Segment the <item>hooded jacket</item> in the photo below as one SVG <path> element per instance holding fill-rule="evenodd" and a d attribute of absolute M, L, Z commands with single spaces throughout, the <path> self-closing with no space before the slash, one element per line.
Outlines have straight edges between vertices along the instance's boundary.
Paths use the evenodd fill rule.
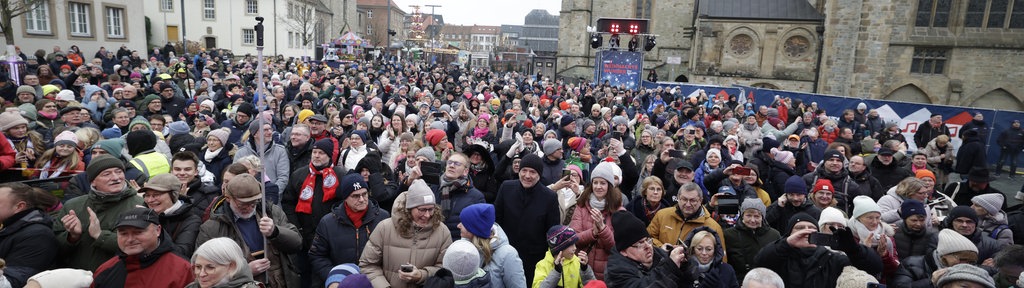
<path fill-rule="evenodd" d="M 545 257 L 536 265 L 536 272 L 532 281 L 532 287 L 537 288 L 555 288 L 559 287 L 570 288 L 576 288 L 583 287 L 584 283 L 595 279 L 593 265 L 581 265 L 580 258 L 575 256 L 569 259 L 562 259 L 560 272 L 555 266 L 555 260 L 550 250 L 545 253 Z"/>
<path fill-rule="evenodd" d="M 780 207 L 777 202 L 767 207 L 766 211 L 765 220 L 769 226 L 783 234 L 788 234 L 789 229 L 792 226 L 787 226 L 790 218 L 796 214 L 801 212 L 806 213 L 816 218 L 820 217 L 821 210 L 813 205 L 809 195 L 801 206 L 794 206 L 788 203 L 784 207 Z"/>
<path fill-rule="evenodd" d="M 702 288 L 706 287 L 709 288 L 717 287 L 738 288 L 739 284 L 737 273 L 730 264 L 724 263 L 725 251 L 721 245 L 715 245 L 714 257 L 709 264 L 708 270 L 702 273 L 699 269 L 699 262 L 692 250 L 688 254 L 689 260 L 687 261 L 688 267 L 691 271 L 692 275 L 695 275 Z M 717 232 L 708 227 L 699 227 L 689 232 L 685 241 L 689 246 L 692 242 L 692 238 L 700 231 L 706 231 L 710 233 L 718 243 L 723 243 L 722 239 Z"/>
<path fill-rule="evenodd" d="M 745 225 L 740 217 L 735 226 L 725 230 L 723 234 L 727 248 L 726 254 L 731 256 L 730 264 L 736 272 L 736 279 L 743 279 L 750 270 L 757 267 L 755 263 L 755 257 L 760 250 L 774 241 L 781 238 L 780 233 L 763 221 L 760 227 L 752 229 Z"/>
<path fill-rule="evenodd" d="M 276 226 L 277 234 L 267 238 L 264 256 L 271 261 L 270 268 L 262 274 L 253 276 L 258 279 L 270 279 L 265 283 L 267 287 L 298 287 L 298 275 L 292 262 L 287 255 L 299 252 L 301 247 L 301 240 L 297 228 L 288 221 L 283 211 L 277 205 L 269 205 L 266 210 Z M 235 223 L 236 216 L 224 198 L 223 198 L 212 206 L 210 219 L 204 222 L 200 227 L 200 231 L 195 243 L 197 247 L 211 239 L 219 237 L 227 237 L 236 242 L 242 249 L 247 261 L 252 261 L 256 260 L 253 256 L 241 233 Z M 257 204 L 255 217 L 262 218 L 262 208 Z"/>
<path fill-rule="evenodd" d="M 977 228 L 983 231 L 985 236 L 996 240 L 1003 246 L 1014 244 L 1014 236 L 1013 231 L 1008 227 L 1007 214 L 1001 211 L 997 214 L 983 217 L 979 217 L 980 223 L 977 224 Z"/>
<path fill-rule="evenodd" d="M 859 195 L 859 185 L 849 176 L 849 172 L 847 168 L 843 168 L 837 173 L 832 173 L 826 170 L 825 163 L 818 166 L 816 170 L 801 176 L 809 188 L 813 187 L 815 182 L 820 178 L 829 179 L 833 184 L 835 191 L 833 196 L 836 201 L 836 208 L 841 210 L 848 214 L 852 213 L 853 207 L 852 199 Z"/>
<path fill-rule="evenodd" d="M 387 287 L 398 288 L 415 287 L 422 284 L 427 278 L 435 274 L 442 266 L 442 257 L 452 242 L 448 228 L 440 222 L 425 228 L 409 228 L 412 232 L 411 238 L 403 237 L 398 225 L 413 225 L 410 213 L 405 208 L 407 193 L 402 193 L 396 199 L 392 212 L 392 217 L 382 220 L 371 233 L 359 259 L 360 272 L 367 276 L 375 288 L 382 288 Z M 400 278 L 398 272 L 402 264 L 411 264 L 425 273 L 420 283 L 410 283 Z M 436 209 L 433 217 L 439 217 L 440 211 Z"/>
<path fill-rule="evenodd" d="M 335 207 L 330 214 L 325 215 L 318 224 L 311 248 L 309 250 L 309 256 L 315 277 L 319 283 L 326 279 L 332 267 L 346 263 L 357 263 L 366 244 L 371 234 L 380 222 L 390 217 L 388 212 L 380 208 L 375 201 L 370 201 L 359 227 L 355 227 L 352 221 L 347 214 L 344 202 Z"/>
<path fill-rule="evenodd" d="M 483 268 L 487 273 L 490 278 L 491 287 L 521 288 L 532 287 L 527 284 L 522 261 L 519 256 L 519 252 L 509 244 L 508 237 L 500 226 L 495 224 L 492 229 L 494 237 L 491 239 L 490 244 L 492 253 L 490 262 L 484 263 Z"/>
<path fill-rule="evenodd" d="M 161 231 L 157 248 L 149 254 L 141 255 L 129 255 L 119 252 L 117 256 L 109 259 L 95 270 L 93 287 L 177 287 L 186 285 L 194 280 L 194 276 L 191 264 L 183 258 L 173 253 L 174 248 L 169 235 Z"/>
<path fill-rule="evenodd" d="M 901 167 L 895 157 L 890 164 L 887 165 L 882 163 L 881 159 L 876 156 L 874 160 L 870 162 L 869 167 L 868 167 L 872 173 L 877 179 L 883 189 L 894 187 L 901 181 L 908 177 L 912 177 L 915 175 L 907 168 Z"/>
<path fill-rule="evenodd" d="M 275 184 L 279 187 L 285 187 L 288 183 L 290 174 L 292 173 L 288 151 L 282 145 L 274 143 L 267 143 L 269 144 L 262 158 L 265 175 Z M 248 141 L 238 149 L 233 157 L 234 161 L 250 155 L 260 155 L 256 150 L 251 136 L 249 141 Z"/>
<path fill-rule="evenodd" d="M 850 173 L 850 175 L 859 187 L 859 195 L 865 195 L 870 197 L 876 202 L 885 195 L 885 191 L 878 179 L 874 177 L 870 169 L 866 169 L 858 174 Z"/>
<path fill-rule="evenodd" d="M 144 205 L 142 198 L 137 196 L 136 191 L 125 185 L 121 192 L 114 194 L 103 194 L 91 189 L 87 195 L 68 200 L 60 211 L 53 218 L 60 219 L 74 210 L 81 224 L 82 234 L 77 243 L 71 243 L 67 240 L 69 235 L 62 221 L 54 221 L 54 232 L 61 249 L 59 254 L 64 262 L 59 264 L 63 267 L 94 271 L 101 264 L 108 259 L 115 256 L 119 251 L 114 230 L 120 214 L 137 206 Z M 97 216 L 102 230 L 99 237 L 95 239 L 88 235 L 89 221 L 90 216 L 87 211 L 87 207 L 92 209 Z"/>
<path fill-rule="evenodd" d="M 954 167 L 954 171 L 961 174 L 967 175 L 971 169 L 976 167 L 983 168 L 987 168 L 988 163 L 986 153 L 985 145 L 982 139 L 974 133 L 969 133 L 964 136 L 963 143 L 960 147 L 956 155 L 957 160 Z"/>
<path fill-rule="evenodd" d="M 934 287 L 931 281 L 933 272 L 939 269 L 938 265 L 935 260 L 934 252 L 918 256 L 912 256 L 903 260 L 901 265 L 890 283 L 894 287 L 925 288 L 930 288 Z"/>
<path fill-rule="evenodd" d="M 58 251 L 58 244 L 52 229 L 52 219 L 45 213 L 37 209 L 31 209 L 14 214 L 3 223 L 3 229 L 0 229 L 0 258 L 5 259 L 6 263 L 3 275 L 13 287 L 21 287 L 25 285 L 29 277 L 51 268 L 55 262 Z"/>
<path fill-rule="evenodd" d="M 709 227 L 719 235 L 722 235 L 722 228 L 710 215 L 708 211 L 702 207 L 696 214 L 686 219 L 683 218 L 681 209 L 677 206 L 665 208 L 658 211 L 649 225 L 648 224 L 647 230 L 653 240 L 655 247 L 660 247 L 664 244 L 676 245 L 686 237 L 690 232 L 699 227 Z M 719 241 L 720 244 L 725 248 L 724 242 Z"/>
<path fill-rule="evenodd" d="M 911 231 L 907 226 L 905 221 L 898 221 L 893 238 L 895 243 L 897 254 L 900 258 L 901 261 L 913 256 L 917 256 L 928 255 L 928 245 L 927 241 L 931 238 L 934 233 L 929 231 L 927 227 L 920 231 Z"/>
<path fill-rule="evenodd" d="M 1007 129 L 1000 133 L 997 139 L 997 143 L 1000 147 L 1010 151 L 1020 151 L 1024 146 L 1024 129 L 1011 127 Z"/>

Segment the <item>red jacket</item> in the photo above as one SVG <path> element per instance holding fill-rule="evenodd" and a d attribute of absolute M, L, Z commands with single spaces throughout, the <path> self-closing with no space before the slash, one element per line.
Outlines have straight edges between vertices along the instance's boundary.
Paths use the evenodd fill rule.
<path fill-rule="evenodd" d="M 4 134 L 0 132 L 0 171 L 9 169 L 14 167 L 15 163 L 16 151 Z"/>
<path fill-rule="evenodd" d="M 91 287 L 109 287 L 113 285 L 126 288 L 135 287 L 143 288 L 154 287 L 184 287 L 194 281 L 192 266 L 188 261 L 172 252 L 170 237 L 162 232 L 160 245 L 151 255 L 142 257 L 138 255 L 126 256 L 122 254 L 111 258 L 98 267 L 94 274 L 94 281 Z M 122 276 L 124 280 L 123 286 L 119 283 Z M 151 257 L 159 257 L 154 259 Z"/>

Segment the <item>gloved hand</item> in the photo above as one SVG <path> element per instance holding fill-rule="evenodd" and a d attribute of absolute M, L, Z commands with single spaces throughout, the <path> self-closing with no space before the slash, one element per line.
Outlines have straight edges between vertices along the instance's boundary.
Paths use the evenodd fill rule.
<path fill-rule="evenodd" d="M 721 287 L 720 283 L 721 281 L 719 276 L 716 271 L 709 271 L 709 272 L 701 274 L 700 287 Z"/>
<path fill-rule="evenodd" d="M 861 251 L 860 247 L 850 229 L 846 228 L 832 228 L 833 234 L 837 239 L 837 245 L 836 249 L 842 251 L 851 257 L 855 257 L 859 255 Z"/>

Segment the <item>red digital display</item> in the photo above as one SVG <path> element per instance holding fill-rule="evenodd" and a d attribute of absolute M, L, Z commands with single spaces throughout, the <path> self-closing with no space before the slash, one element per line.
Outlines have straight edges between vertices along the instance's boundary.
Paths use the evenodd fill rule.
<path fill-rule="evenodd" d="M 597 20 L 597 32 L 616 34 L 625 33 L 634 34 L 644 34 L 648 33 L 648 19 L 618 18 L 601 18 Z"/>

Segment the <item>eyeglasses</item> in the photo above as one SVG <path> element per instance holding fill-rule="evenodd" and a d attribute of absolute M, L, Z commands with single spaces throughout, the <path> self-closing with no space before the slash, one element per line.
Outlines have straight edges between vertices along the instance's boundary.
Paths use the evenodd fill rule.
<path fill-rule="evenodd" d="M 699 198 L 693 198 L 689 199 L 685 198 L 682 198 L 678 201 L 690 204 L 699 204 L 701 203 L 701 199 Z"/>
<path fill-rule="evenodd" d="M 435 208 L 433 207 L 421 207 L 423 208 L 418 208 L 412 209 L 420 213 L 425 213 L 423 214 L 429 213 L 433 213 L 433 212 Z"/>
<path fill-rule="evenodd" d="M 43 108 L 56 108 L 59 106 L 55 105 L 44 105 Z"/>
<path fill-rule="evenodd" d="M 645 237 L 645 238 L 637 242 L 630 246 L 631 247 L 637 249 L 645 249 L 645 248 L 649 249 L 653 247 L 653 242 L 652 238 L 648 237 Z"/>
<path fill-rule="evenodd" d="M 449 160 L 449 161 L 446 162 L 447 166 L 460 167 L 464 166 L 466 164 L 461 162 Z"/>
<path fill-rule="evenodd" d="M 350 194 L 349 198 L 357 199 L 361 199 L 366 198 L 368 199 L 368 193 L 361 193 L 357 194 Z"/>

